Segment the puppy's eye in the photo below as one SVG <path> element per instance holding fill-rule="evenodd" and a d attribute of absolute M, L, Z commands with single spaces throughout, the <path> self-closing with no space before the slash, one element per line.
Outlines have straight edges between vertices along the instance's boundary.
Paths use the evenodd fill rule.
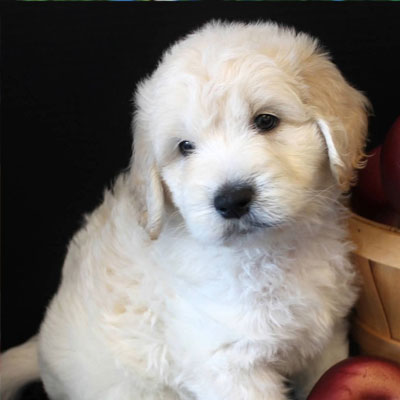
<path fill-rule="evenodd" d="M 195 147 L 195 146 L 192 142 L 185 140 L 186 141 L 181 141 L 179 144 L 179 150 L 183 156 L 187 156 L 194 151 Z"/>
<path fill-rule="evenodd" d="M 258 130 L 265 132 L 273 129 L 278 125 L 279 121 L 279 120 L 276 116 L 269 114 L 261 114 L 256 116 L 254 120 L 254 124 Z"/>

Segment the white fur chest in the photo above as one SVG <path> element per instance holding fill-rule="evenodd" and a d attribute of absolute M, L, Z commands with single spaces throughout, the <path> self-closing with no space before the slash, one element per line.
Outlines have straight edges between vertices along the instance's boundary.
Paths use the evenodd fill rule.
<path fill-rule="evenodd" d="M 346 249 L 338 240 L 331 243 L 336 251 L 335 260 L 329 260 L 329 254 L 321 252 L 321 243 L 314 242 L 304 243 L 304 248 L 297 242 L 295 247 L 289 246 L 276 252 L 266 241 L 264 245 L 246 246 L 246 250 L 236 250 L 222 246 L 202 246 L 194 243 L 189 239 L 179 239 L 179 250 L 170 245 L 167 251 L 161 238 L 157 250 L 161 267 L 167 271 L 168 283 L 176 295 L 166 303 L 167 320 L 166 331 L 167 341 L 173 348 L 173 354 L 180 359 L 203 360 L 220 350 L 238 352 L 245 362 L 261 358 L 279 364 L 296 356 L 303 359 L 315 353 L 323 343 L 337 318 L 345 314 L 353 300 L 353 294 L 344 295 L 341 286 L 350 286 L 352 270 L 345 257 Z M 349 276 L 339 277 L 343 272 Z"/>

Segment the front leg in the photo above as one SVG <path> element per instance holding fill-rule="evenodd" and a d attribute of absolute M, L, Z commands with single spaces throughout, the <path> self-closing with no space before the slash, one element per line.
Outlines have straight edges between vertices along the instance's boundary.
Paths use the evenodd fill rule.
<path fill-rule="evenodd" d="M 312 359 L 307 361 L 307 363 L 300 372 L 296 374 L 292 380 L 293 382 L 295 397 L 296 400 L 305 400 L 313 387 L 326 370 L 328 370 L 331 366 L 348 357 L 349 350 L 347 322 L 341 320 L 335 327 L 330 339 L 322 352 Z"/>
<path fill-rule="evenodd" d="M 284 383 L 285 379 L 278 373 L 274 370 L 264 366 L 253 367 L 249 369 L 237 368 L 234 365 L 229 368 L 221 370 L 219 369 L 211 369 L 204 373 L 199 373 L 196 379 L 189 383 L 189 390 L 195 394 L 196 400 L 288 400 L 287 389 Z"/>

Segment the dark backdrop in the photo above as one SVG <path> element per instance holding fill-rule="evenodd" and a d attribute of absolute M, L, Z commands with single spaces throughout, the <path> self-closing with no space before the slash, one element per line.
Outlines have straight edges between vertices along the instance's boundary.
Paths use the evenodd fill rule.
<path fill-rule="evenodd" d="M 128 165 L 131 145 L 130 131 L 131 95 L 137 82 L 154 68 L 163 49 L 174 40 L 211 18 L 251 20 L 268 18 L 293 25 L 319 37 L 347 78 L 358 88 L 364 90 L 373 103 L 375 114 L 371 119 L 369 148 L 381 143 L 387 130 L 399 112 L 399 22 L 400 8 L 396 3 L 280 3 L 262 2 L 205 4 L 206 3 L 25 3 L 2 5 L 2 83 L 2 278 L 2 349 L 21 343 L 37 331 L 46 306 L 57 287 L 68 241 L 82 221 L 82 214 L 93 209 L 101 199 L 103 190 L 117 173 Z"/>

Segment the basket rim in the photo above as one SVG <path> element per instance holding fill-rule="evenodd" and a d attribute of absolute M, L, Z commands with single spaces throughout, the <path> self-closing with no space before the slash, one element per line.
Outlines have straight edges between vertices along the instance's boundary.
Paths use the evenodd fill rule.
<path fill-rule="evenodd" d="M 361 216 L 352 211 L 350 213 L 350 218 L 353 218 L 360 221 L 365 224 L 391 232 L 399 233 L 400 235 L 400 229 L 396 227 L 377 222 Z"/>
<path fill-rule="evenodd" d="M 399 269 L 400 269 L 400 231 L 399 229 L 375 222 L 359 216 L 353 213 L 352 212 L 348 222 L 350 238 L 357 248 L 352 252 L 368 260 L 375 262 Z"/>

